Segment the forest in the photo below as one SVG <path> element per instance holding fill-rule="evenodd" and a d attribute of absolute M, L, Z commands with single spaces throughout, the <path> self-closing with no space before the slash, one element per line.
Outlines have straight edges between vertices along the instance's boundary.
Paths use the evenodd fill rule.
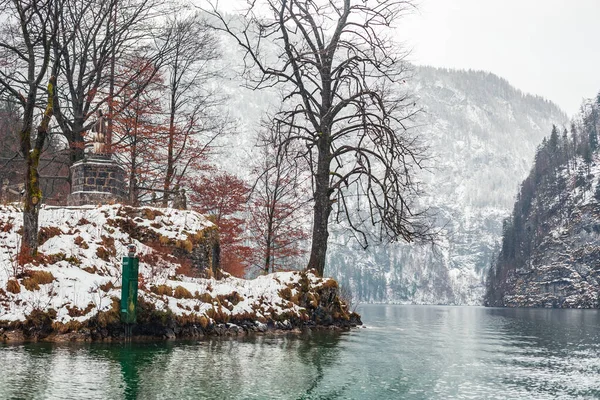
<path fill-rule="evenodd" d="M 126 170 L 127 202 L 132 206 L 149 205 L 169 207 L 176 196 L 185 195 L 189 208 L 211 215 L 220 232 L 223 269 L 238 276 L 307 266 L 324 275 L 330 223 L 345 222 L 362 247 L 378 241 L 433 241 L 435 237 L 426 211 L 415 205 L 422 192 L 414 177 L 425 156 L 421 144 L 411 130 L 411 122 L 420 109 L 401 87 L 408 75 L 403 51 L 386 32 L 405 12 L 415 6 L 411 2 L 390 0 L 353 4 L 349 1 L 323 4 L 313 0 L 254 3 L 241 15 L 225 14 L 214 5 L 197 6 L 159 0 L 90 1 L 72 0 L 1 0 L 0 10 L 5 20 L 0 31 L 0 154 L 3 201 L 17 200 L 23 203 L 24 226 L 19 255 L 23 263 L 36 256 L 38 241 L 38 214 L 42 204 L 64 205 L 71 186 L 71 166 L 90 153 L 90 131 L 102 113 L 107 117 L 107 151 Z M 219 34 L 232 38 L 244 55 L 238 84 L 257 90 L 274 87 L 280 92 L 279 108 L 259 117 L 262 127 L 255 145 L 260 154 L 240 177 L 217 166 L 221 147 L 233 144 L 243 121 L 235 121 L 226 111 L 231 94 L 224 94 L 212 79 L 224 75 Z"/>
<path fill-rule="evenodd" d="M 535 254 L 543 249 L 542 244 L 548 246 L 547 242 L 552 230 L 559 226 L 565 227 L 564 237 L 570 235 L 567 227 L 581 218 L 575 212 L 588 197 L 600 202 L 600 185 L 594 185 L 594 175 L 591 170 L 599 148 L 598 139 L 598 132 L 600 120 L 600 93 L 595 99 L 584 102 L 577 117 L 573 119 L 569 129 L 554 126 L 549 136 L 544 139 L 537 149 L 533 165 L 529 174 L 520 186 L 511 216 L 503 222 L 501 247 L 497 258 L 489 269 L 487 281 L 486 304 L 501 304 L 507 287 L 511 285 L 509 277 L 520 273 L 524 274 L 531 269 Z M 544 252 L 550 257 L 553 253 L 548 249 Z M 575 252 L 571 255 L 576 259 L 580 252 Z M 563 240 L 554 238 L 555 243 Z"/>

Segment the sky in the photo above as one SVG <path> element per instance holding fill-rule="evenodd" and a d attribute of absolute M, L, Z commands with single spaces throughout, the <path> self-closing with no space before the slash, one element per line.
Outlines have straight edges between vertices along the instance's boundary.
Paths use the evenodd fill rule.
<path fill-rule="evenodd" d="M 571 117 L 577 112 L 584 98 L 596 97 L 600 89 L 600 0 L 411 0 L 417 5 L 416 10 L 397 21 L 398 39 L 410 52 L 408 60 L 414 63 L 441 67 L 482 70 L 495 73 L 522 91 L 541 96 L 556 103 Z M 218 0 L 219 8 L 231 12 L 247 2 L 243 0 Z"/>
<path fill-rule="evenodd" d="M 571 117 L 576 113 L 584 98 L 595 97 L 600 90 L 600 0 L 418 0 L 417 10 L 399 22 L 399 38 L 411 52 L 407 58 L 414 63 L 442 67 L 483 70 L 492 72 L 506 79 L 514 86 L 526 92 L 542 96 L 556 103 Z"/>

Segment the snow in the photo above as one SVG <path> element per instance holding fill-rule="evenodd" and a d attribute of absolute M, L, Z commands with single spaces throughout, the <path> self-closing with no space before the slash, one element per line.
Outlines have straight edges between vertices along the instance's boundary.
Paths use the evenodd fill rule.
<path fill-rule="evenodd" d="M 70 207 L 43 207 L 40 211 L 40 229 L 51 227 L 59 229 L 61 233 L 46 240 L 38 249 L 48 260 L 44 266 L 26 265 L 24 269 L 32 271 L 41 270 L 53 273 L 54 281 L 48 284 L 40 284 L 40 290 L 27 290 L 21 278 L 21 292 L 16 294 L 7 291 L 7 281 L 14 278 L 19 268 L 15 260 L 20 242 L 21 211 L 15 205 L 0 206 L 0 290 L 0 320 L 11 321 L 24 320 L 33 309 L 47 310 L 52 308 L 57 311 L 57 321 L 64 323 L 73 320 L 84 321 L 100 311 L 108 311 L 111 307 L 113 297 L 120 298 L 121 272 L 121 257 L 126 254 L 128 243 L 136 245 L 139 255 L 150 254 L 156 251 L 151 247 L 132 238 L 113 222 L 120 219 L 131 219 L 139 229 L 144 228 L 171 239 L 182 240 L 214 225 L 204 217 L 192 211 L 151 208 L 135 209 L 118 205 Z M 160 310 L 169 310 L 177 315 L 196 313 L 206 315 L 209 310 L 219 308 L 220 312 L 233 316 L 237 315 L 254 314 L 258 317 L 286 312 L 300 315 L 302 308 L 282 298 L 279 293 L 283 289 L 298 283 L 301 277 L 300 272 L 280 272 L 247 280 L 226 275 L 222 280 L 192 277 L 175 273 L 181 262 L 172 257 L 150 265 L 140 257 L 139 272 L 145 286 L 140 285 L 139 296 L 152 303 Z M 179 286 L 188 290 L 195 298 L 177 298 L 165 295 L 159 296 L 151 291 L 151 286 L 166 285 L 174 289 Z M 97 253 L 98 249 L 106 245 L 107 238 L 114 239 L 115 253 L 106 259 L 100 258 Z M 83 310 L 90 308 L 89 312 L 82 316 L 69 316 L 69 309 L 75 307 Z M 309 274 L 310 282 L 314 287 L 327 281 Z M 219 296 L 226 297 L 235 293 L 239 302 L 234 305 Z M 200 294 L 209 294 L 212 301 L 202 302 Z M 153 217 L 143 219 L 144 213 Z"/>

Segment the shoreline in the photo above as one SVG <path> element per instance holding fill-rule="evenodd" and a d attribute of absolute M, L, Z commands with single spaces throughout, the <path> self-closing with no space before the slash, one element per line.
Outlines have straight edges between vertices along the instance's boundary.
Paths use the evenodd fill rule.
<path fill-rule="evenodd" d="M 350 320 L 338 321 L 328 325 L 309 323 L 294 325 L 288 321 L 283 322 L 271 321 L 265 324 L 256 321 L 237 324 L 231 323 L 212 324 L 204 328 L 196 324 L 183 326 L 133 325 L 133 334 L 128 338 L 125 333 L 125 325 L 89 329 L 85 327 L 78 331 L 62 332 L 55 330 L 29 328 L 19 321 L 0 327 L 0 344 L 15 345 L 29 343 L 95 343 L 166 342 L 174 341 L 223 338 L 242 338 L 256 336 L 300 336 L 320 332 L 347 332 L 364 326 L 358 314 L 353 314 Z"/>

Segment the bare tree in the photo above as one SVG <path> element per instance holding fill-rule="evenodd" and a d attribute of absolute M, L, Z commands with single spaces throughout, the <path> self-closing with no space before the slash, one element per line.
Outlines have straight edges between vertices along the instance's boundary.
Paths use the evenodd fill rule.
<path fill-rule="evenodd" d="M 172 42 L 172 52 L 164 71 L 167 82 L 166 90 L 169 97 L 167 109 L 168 115 L 168 128 L 165 133 L 166 154 L 162 205 L 167 208 L 171 192 L 177 186 L 182 185 L 182 181 L 190 167 L 200 168 L 213 146 L 216 139 L 228 130 L 227 119 L 218 114 L 218 107 L 224 98 L 208 87 L 207 80 L 217 75 L 218 71 L 211 67 L 211 63 L 220 57 L 216 38 L 198 14 L 174 16 L 167 24 Z"/>
<path fill-rule="evenodd" d="M 56 81 L 55 76 L 50 77 L 47 89 L 47 99 L 39 99 L 44 90 L 41 86 L 51 68 L 56 71 L 59 59 L 55 59 L 52 66 L 52 45 L 58 30 L 57 21 L 61 5 L 58 0 L 19 0 L 7 1 L 0 1 L 0 11 L 4 19 L 0 39 L 0 81 L 1 93 L 5 93 L 15 98 L 22 109 L 21 125 L 19 133 L 20 150 L 25 161 L 24 187 L 25 191 L 23 219 L 23 233 L 21 245 L 21 255 L 36 256 L 38 244 L 38 214 L 42 199 L 38 169 L 42 151 L 47 140 L 50 121 L 53 115 L 53 98 Z M 40 107 L 44 109 L 35 134 L 33 129 L 36 119 L 35 111 Z"/>
<path fill-rule="evenodd" d="M 378 239 L 414 241 L 433 237 L 423 213 L 415 210 L 413 200 L 419 196 L 419 187 L 412 177 L 422 161 L 420 147 L 408 131 L 410 118 L 419 110 L 400 88 L 407 72 L 401 54 L 389 38 L 394 33 L 389 29 L 395 21 L 413 6 L 410 1 L 392 0 L 266 0 L 251 1 L 243 25 L 226 17 L 214 7 L 209 11 L 219 22 L 216 27 L 233 36 L 244 50 L 247 75 L 256 89 L 278 85 L 284 91 L 282 111 L 277 115 L 277 120 L 295 131 L 288 141 L 303 141 L 313 184 L 314 211 L 311 254 L 308 266 L 322 275 L 325 267 L 331 212 L 338 221 L 345 220 L 365 247 L 369 244 L 368 225 L 379 226 Z M 265 48 L 267 41 L 277 47 L 277 57 L 270 57 Z"/>
<path fill-rule="evenodd" d="M 287 133 L 281 132 L 282 124 L 276 123 L 263 130 L 259 137 L 260 161 L 254 169 L 255 181 L 250 198 L 250 229 L 256 249 L 253 263 L 266 273 L 289 267 L 306 253 L 305 242 L 308 238 L 308 233 L 304 226 L 307 221 L 309 197 L 308 193 L 310 185 L 306 170 L 304 158 L 292 158 L 289 154 L 298 154 L 298 142 L 287 141 Z"/>
<path fill-rule="evenodd" d="M 56 118 L 64 135 L 69 143 L 72 163 L 83 158 L 84 152 L 84 135 L 95 122 L 96 110 L 106 107 L 109 109 L 108 118 L 111 130 L 113 117 L 135 100 L 137 95 L 146 88 L 140 77 L 147 77 L 146 83 L 152 82 L 153 76 L 148 76 L 147 71 L 158 71 L 167 56 L 169 43 L 168 37 L 163 36 L 160 29 L 152 24 L 162 2 L 158 0 L 63 0 L 65 4 L 60 20 L 60 34 L 55 42 L 54 51 L 62 53 L 61 77 L 65 82 L 57 93 L 56 102 Z M 120 68 L 128 74 L 116 74 L 115 65 L 127 66 L 140 60 L 145 60 L 146 65 L 141 66 L 137 74 L 126 68 Z M 116 109 L 114 99 L 119 97 L 128 89 L 128 102 L 121 101 Z M 134 81 L 138 91 L 133 93 L 128 88 Z"/>

